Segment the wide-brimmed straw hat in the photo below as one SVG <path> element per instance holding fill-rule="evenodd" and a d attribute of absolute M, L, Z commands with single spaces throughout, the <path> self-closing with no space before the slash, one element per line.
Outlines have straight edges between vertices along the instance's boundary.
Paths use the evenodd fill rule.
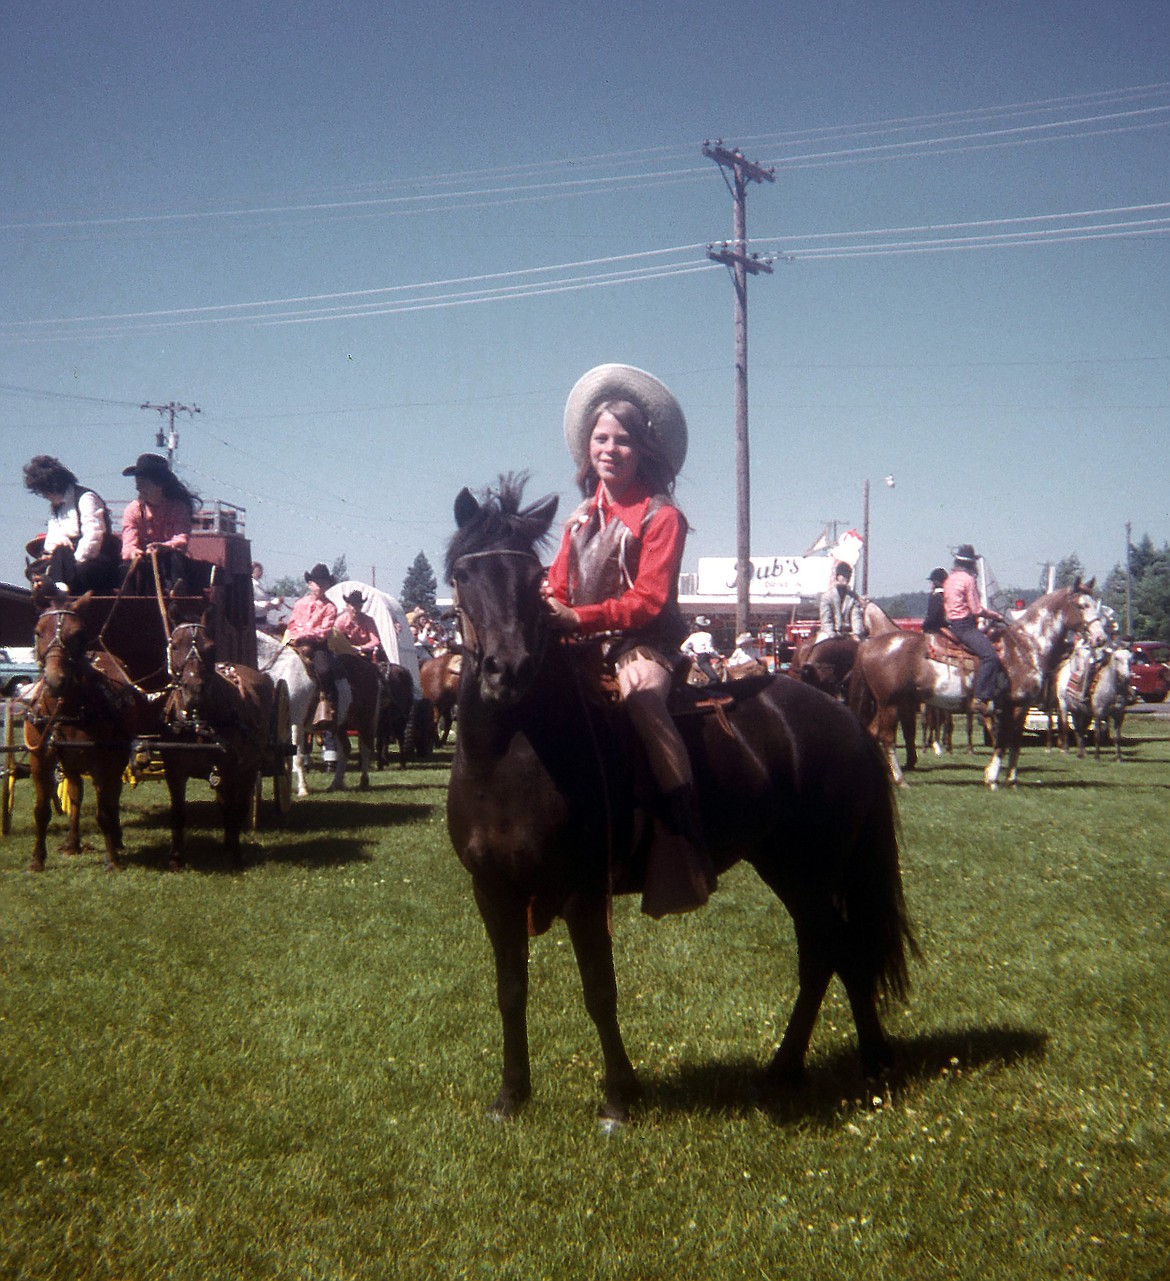
<path fill-rule="evenodd" d="M 309 582 L 316 582 L 326 589 L 334 585 L 335 581 L 327 566 L 322 563 L 317 563 L 309 570 L 304 573 L 304 581 Z"/>
<path fill-rule="evenodd" d="M 735 642 L 737 646 L 741 647 L 754 641 L 754 634 L 750 632 L 744 632 L 737 635 Z"/>
<path fill-rule="evenodd" d="M 570 392 L 564 412 L 564 433 L 569 452 L 579 468 L 586 467 L 589 457 L 589 442 L 598 408 L 607 401 L 626 400 L 638 406 L 648 419 L 649 431 L 671 472 L 676 476 L 683 466 L 687 451 L 687 425 L 682 409 L 677 399 L 660 380 L 643 370 L 624 364 L 605 364 L 594 367 L 581 377 Z"/>
<path fill-rule="evenodd" d="M 342 599 L 345 604 L 351 604 L 357 609 L 361 609 L 365 603 L 366 598 L 357 588 L 347 594 L 343 594 Z"/>
<path fill-rule="evenodd" d="M 969 544 L 962 544 L 955 550 L 954 557 L 954 563 L 974 568 L 977 560 L 977 556 L 974 547 Z"/>
<path fill-rule="evenodd" d="M 140 455 L 132 466 L 123 470 L 122 475 L 143 478 L 160 483 L 172 473 L 167 459 L 160 455 L 147 453 Z"/>

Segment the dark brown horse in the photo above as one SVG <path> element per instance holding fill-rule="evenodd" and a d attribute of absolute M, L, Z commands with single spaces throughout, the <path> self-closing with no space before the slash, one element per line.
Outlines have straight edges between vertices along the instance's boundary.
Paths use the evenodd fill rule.
<path fill-rule="evenodd" d="M 260 771 L 268 755 L 276 687 L 268 675 L 243 665 L 216 665 L 215 644 L 204 622 L 178 622 L 170 636 L 168 660 L 173 684 L 165 705 L 163 761 L 171 803 L 172 869 L 183 865 L 186 821 L 186 784 L 191 776 L 208 780 L 214 789 L 222 814 L 225 848 L 237 868 L 243 865 L 239 838 L 250 814 Z"/>
<path fill-rule="evenodd" d="M 512 1116 L 531 1093 L 526 1019 L 528 938 L 560 915 L 567 925 L 604 1059 L 604 1122 L 624 1121 L 640 1090 L 619 1030 L 609 919 L 610 893 L 642 889 L 646 852 L 637 839 L 638 776 L 624 718 L 587 698 L 570 646 L 553 637 L 541 593 L 542 567 L 536 552 L 555 514 L 555 497 L 521 509 L 522 482 L 510 477 L 482 504 L 464 489 L 454 503 L 458 529 L 449 546 L 446 565 L 461 615 L 465 649 L 458 704 L 459 728 L 448 795 L 448 826 L 453 845 L 471 876 L 473 892 L 494 952 L 498 1001 L 503 1023 L 503 1075 L 493 1113 Z M 765 677 L 737 684 L 722 717 L 687 715 L 680 726 L 691 755 L 712 856 L 721 872 L 740 859 L 749 861 L 793 916 L 799 953 L 799 992 L 784 1035 L 766 1073 L 773 1084 L 799 1078 L 818 1011 L 835 972 L 848 993 L 865 1071 L 878 1074 L 892 1057 L 876 1012 L 879 994 L 902 995 L 907 985 L 907 950 L 914 945 L 903 901 L 892 790 L 877 746 L 845 706 L 795 681 Z"/>
<path fill-rule="evenodd" d="M 38 591 L 33 598 L 40 612 L 35 629 L 35 651 L 42 677 L 32 692 L 24 724 L 25 741 L 30 753 L 30 771 L 34 786 L 34 851 L 28 870 L 41 871 L 45 866 L 47 833 L 59 766 L 67 787 L 68 834 L 61 852 L 71 854 L 80 852 L 80 823 L 84 774 L 92 779 L 97 797 L 97 821 L 105 842 L 105 867 L 117 871 L 122 839 L 119 807 L 123 781 L 133 739 L 152 730 L 157 720 L 147 699 L 104 654 L 92 658 L 86 651 L 88 594 L 75 601 L 50 600 Z"/>
<path fill-rule="evenodd" d="M 1004 629 L 999 647 L 1007 684 L 997 699 L 993 724 L 993 756 L 985 771 L 985 782 L 995 791 L 1005 759 L 1007 767 L 1006 783 L 1013 785 L 1018 781 L 1018 759 L 1027 710 L 1040 702 L 1045 682 L 1052 674 L 1070 637 L 1083 631 L 1097 641 L 1105 638 L 1099 602 L 1092 597 L 1093 579 L 1084 585 L 1077 583 L 1040 597 Z M 883 744 L 894 780 L 904 782 L 892 747 L 898 719 L 913 713 L 923 703 L 956 712 L 969 705 L 974 676 L 974 663 L 959 665 L 932 657 L 929 637 L 907 631 L 867 638 L 859 649 L 851 685 L 851 703 Z"/>

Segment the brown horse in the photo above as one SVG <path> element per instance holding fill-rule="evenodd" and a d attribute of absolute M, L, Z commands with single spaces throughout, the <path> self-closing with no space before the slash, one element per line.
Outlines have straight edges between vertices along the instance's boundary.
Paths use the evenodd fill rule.
<path fill-rule="evenodd" d="M 460 609 L 465 646 L 458 705 L 458 732 L 448 794 L 448 825 L 452 843 L 466 869 L 495 956 L 497 997 L 503 1025 L 503 1077 L 492 1111 L 500 1117 L 514 1115 L 531 1092 L 526 1017 L 529 933 L 543 931 L 559 914 L 567 925 L 604 1059 L 604 1125 L 623 1122 L 640 1089 L 620 1032 L 609 915 L 611 893 L 642 890 L 647 859 L 635 815 L 654 803 L 637 788 L 636 754 L 625 719 L 587 697 L 572 647 L 555 638 L 541 593 L 542 565 L 534 550 L 546 536 L 556 510 L 555 496 L 521 509 L 522 482 L 507 476 L 483 504 L 464 489 L 455 502 L 458 530 L 448 546 L 447 571 Z M 800 1077 L 817 1014 L 834 973 L 842 979 L 852 1008 L 864 1069 L 879 1074 L 892 1056 L 876 1012 L 879 993 L 899 995 L 907 988 L 907 952 L 914 944 L 903 901 L 892 789 L 877 745 L 845 706 L 796 681 L 764 677 L 718 687 L 727 693 L 720 715 L 686 715 L 679 725 L 691 756 L 710 852 L 720 872 L 745 859 L 784 903 L 795 922 L 800 987 L 786 1031 L 768 1069 L 768 1082 L 779 1085 Z"/>
<path fill-rule="evenodd" d="M 248 819 L 260 771 L 268 755 L 276 687 L 268 675 L 248 666 L 215 663 L 215 644 L 204 621 L 177 623 L 171 634 L 167 659 L 173 683 L 164 708 L 163 762 L 171 803 L 171 867 L 177 869 L 183 865 L 186 818 L 186 784 L 190 777 L 206 778 L 214 789 L 222 814 L 225 848 L 237 868 L 243 866 L 239 835 Z"/>
<path fill-rule="evenodd" d="M 336 656 L 342 676 L 350 685 L 350 702 L 339 724 L 319 721 L 313 726 L 315 732 L 332 732 L 336 740 L 337 757 L 334 773 L 328 791 L 344 790 L 351 732 L 357 736 L 360 775 L 358 789 L 364 791 L 370 788 L 369 772 L 371 761 L 375 757 L 382 692 L 382 679 L 374 663 L 357 654 L 341 654 Z"/>
<path fill-rule="evenodd" d="M 105 655 L 88 656 L 85 616 L 91 599 L 90 593 L 74 601 L 51 600 L 38 590 L 33 597 L 40 612 L 35 629 L 35 651 L 42 677 L 29 696 L 30 705 L 24 721 L 25 742 L 30 752 L 30 771 L 34 786 L 34 849 L 29 871 L 42 871 L 45 865 L 47 836 L 58 766 L 66 782 L 69 831 L 61 852 L 71 854 L 80 852 L 80 822 L 84 774 L 93 779 L 97 800 L 97 821 L 105 842 L 105 867 L 117 871 L 122 835 L 119 810 L 124 771 L 128 763 L 132 739 L 153 729 L 157 719 L 147 699 Z"/>
<path fill-rule="evenodd" d="M 455 709 L 462 661 L 462 656 L 458 651 L 450 651 L 422 663 L 420 667 L 420 682 L 423 696 L 429 700 L 433 708 L 436 734 L 438 742 L 445 744 L 448 739 Z"/>
<path fill-rule="evenodd" d="M 1018 780 L 1018 759 L 1027 709 L 1039 703 L 1046 679 L 1052 674 L 1070 637 L 1084 630 L 1091 638 L 1104 637 L 1100 606 L 1092 595 L 1093 579 L 1082 585 L 1081 581 L 1041 597 L 1004 629 L 999 645 L 1007 685 L 997 698 L 993 724 L 993 756 L 985 771 L 986 786 L 995 791 L 1006 759 L 1006 782 L 1014 786 Z M 969 704 L 974 678 L 974 664 L 954 664 L 931 657 L 928 637 L 906 631 L 868 638 L 859 648 L 851 690 L 851 703 L 883 744 L 895 782 L 905 784 L 892 747 L 898 719 L 913 712 L 923 703 L 958 712 Z"/>

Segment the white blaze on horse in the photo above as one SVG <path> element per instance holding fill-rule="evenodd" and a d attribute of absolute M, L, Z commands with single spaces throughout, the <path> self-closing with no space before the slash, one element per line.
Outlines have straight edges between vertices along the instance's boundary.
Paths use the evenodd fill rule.
<path fill-rule="evenodd" d="M 1013 785 L 1018 781 L 1018 759 L 1027 709 L 1040 703 L 1046 679 L 1053 674 L 1070 637 L 1082 633 L 1099 645 L 1107 639 L 1099 603 L 1092 596 L 1093 579 L 1082 585 L 1079 579 L 1074 585 L 1043 595 L 1005 628 L 998 646 L 1008 686 L 996 699 L 993 756 L 985 771 L 985 783 L 995 791 L 1006 762 L 1006 782 Z M 905 781 L 893 752 L 894 731 L 900 718 L 913 714 L 922 703 L 953 712 L 967 709 L 974 684 L 974 663 L 951 662 L 932 656 L 929 636 L 900 632 L 867 638 L 860 646 L 854 668 L 856 675 L 851 694 L 855 710 L 864 711 L 870 695 L 874 705 L 872 716 L 866 718 L 885 749 L 893 778 L 901 786 Z"/>
<path fill-rule="evenodd" d="M 1056 701 L 1062 725 L 1071 724 L 1076 741 L 1078 758 L 1085 757 L 1085 742 L 1089 729 L 1093 728 L 1096 758 L 1101 756 L 1101 744 L 1112 734 L 1116 761 L 1121 761 L 1121 729 L 1128 706 L 1133 700 L 1131 684 L 1131 652 L 1122 645 L 1099 651 L 1082 638 L 1078 638 L 1073 655 L 1059 666 L 1055 680 Z M 1083 665 L 1083 674 L 1076 680 L 1079 656 Z"/>

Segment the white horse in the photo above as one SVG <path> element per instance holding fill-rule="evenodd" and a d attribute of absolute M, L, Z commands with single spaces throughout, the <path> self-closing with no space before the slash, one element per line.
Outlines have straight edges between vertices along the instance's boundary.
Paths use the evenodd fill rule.
<path fill-rule="evenodd" d="M 257 631 L 257 667 L 272 677 L 273 681 L 284 680 L 288 690 L 292 742 L 294 747 L 292 766 L 297 796 L 303 798 L 309 795 L 305 777 L 307 758 L 305 749 L 308 737 L 308 719 L 317 702 L 318 684 L 297 652 L 290 646 L 262 631 Z M 346 762 L 344 753 L 337 751 L 331 788 L 338 790 L 344 787 Z M 368 770 L 368 763 L 363 761 L 363 767 Z"/>
<path fill-rule="evenodd" d="M 1083 638 L 1078 638 L 1072 656 L 1059 666 L 1055 682 L 1057 705 L 1062 725 L 1071 724 L 1076 740 L 1078 757 L 1085 757 L 1084 741 L 1090 727 L 1094 730 L 1095 754 L 1099 760 L 1101 743 L 1111 731 L 1113 736 L 1116 760 L 1121 761 L 1121 730 L 1126 710 L 1133 699 L 1131 687 L 1131 652 L 1123 646 L 1112 646 L 1105 650 L 1104 662 L 1098 659 L 1095 670 L 1091 668 L 1080 694 L 1070 687 L 1077 660 L 1093 664 L 1094 651 Z"/>

